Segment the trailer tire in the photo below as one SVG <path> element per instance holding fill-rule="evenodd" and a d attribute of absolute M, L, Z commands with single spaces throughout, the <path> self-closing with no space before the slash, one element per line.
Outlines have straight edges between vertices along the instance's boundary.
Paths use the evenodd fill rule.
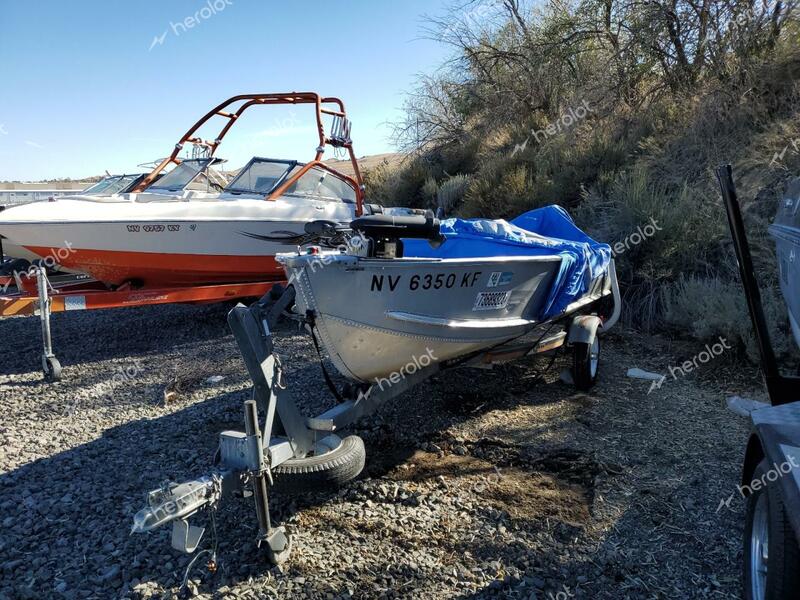
<path fill-rule="evenodd" d="M 320 455 L 291 459 L 273 468 L 274 487 L 276 491 L 288 493 L 303 493 L 324 490 L 338 487 L 356 478 L 364 468 L 366 459 L 366 453 L 364 443 L 360 437 L 353 435 L 343 439 L 337 448 Z"/>
<path fill-rule="evenodd" d="M 44 356 L 42 359 L 42 364 L 44 377 L 47 382 L 56 382 L 61 381 L 62 367 L 59 361 L 56 357 L 50 357 Z"/>
<path fill-rule="evenodd" d="M 748 600 L 777 600 L 785 598 L 800 598 L 800 549 L 796 535 L 788 519 L 779 482 L 768 480 L 769 464 L 763 460 L 754 471 L 753 481 L 763 481 L 767 484 L 749 494 L 746 506 L 746 520 L 743 543 L 744 585 L 744 598 Z M 759 580 L 757 573 L 759 566 L 766 569 L 765 577 Z M 765 549 L 768 558 L 759 558 L 758 553 L 764 554 Z"/>
<path fill-rule="evenodd" d="M 0 269 L 0 274 L 7 276 L 11 276 L 15 273 L 25 273 L 31 268 L 31 263 L 24 259 L 14 259 L 2 265 Z"/>
<path fill-rule="evenodd" d="M 573 371 L 575 387 L 581 391 L 588 391 L 597 383 L 600 359 L 600 348 L 599 337 L 595 336 L 594 340 L 591 344 L 579 342 L 573 344 L 574 367 Z"/>

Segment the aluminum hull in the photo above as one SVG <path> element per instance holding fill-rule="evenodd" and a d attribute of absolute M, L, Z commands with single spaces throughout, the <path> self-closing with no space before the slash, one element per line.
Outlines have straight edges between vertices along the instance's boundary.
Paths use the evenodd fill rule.
<path fill-rule="evenodd" d="M 348 221 L 354 217 L 354 206 L 344 203 L 311 201 L 301 198 L 290 198 L 273 201 L 246 198 L 154 199 L 147 194 L 134 199 L 124 198 L 100 201 L 73 199 L 31 204 L 6 210 L 0 216 L 0 233 L 10 244 L 40 257 L 57 256 L 59 264 L 67 269 L 84 273 L 113 286 L 134 280 L 150 287 L 250 282 L 283 276 L 283 271 L 274 259 L 275 254 L 296 249 L 298 236 L 303 236 L 305 222 L 317 219 Z"/>
<path fill-rule="evenodd" d="M 536 318 L 544 304 L 561 262 L 559 256 L 464 259 L 371 259 L 345 255 L 299 256 L 295 254 L 279 256 L 296 288 L 298 310 L 315 312 L 317 331 L 335 366 L 345 377 L 359 381 L 388 385 L 391 380 L 434 361 L 450 360 L 518 338 L 538 325 Z"/>

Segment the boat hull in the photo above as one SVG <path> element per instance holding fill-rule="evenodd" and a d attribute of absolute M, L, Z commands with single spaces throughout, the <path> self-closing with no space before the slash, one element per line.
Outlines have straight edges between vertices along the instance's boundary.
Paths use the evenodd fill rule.
<path fill-rule="evenodd" d="M 314 311 L 317 331 L 334 364 L 343 375 L 354 380 L 386 385 L 392 379 L 435 362 L 451 360 L 519 337 L 534 328 L 561 262 L 558 256 L 442 260 L 428 259 L 365 259 L 340 254 L 317 257 L 299 256 L 279 256 L 296 288 L 298 309 L 302 312 Z"/>
<path fill-rule="evenodd" d="M 73 201 L 46 203 L 37 210 L 35 205 L 5 211 L 0 219 L 0 232 L 10 243 L 41 257 L 53 256 L 66 269 L 82 272 L 111 286 L 131 282 L 148 287 L 182 286 L 221 283 L 242 283 L 281 278 L 284 272 L 274 259 L 276 253 L 294 250 L 303 237 L 305 223 L 315 219 L 346 220 L 353 218 L 353 207 L 342 203 L 270 202 L 261 200 L 229 201 L 123 203 L 115 202 L 108 203 Z"/>

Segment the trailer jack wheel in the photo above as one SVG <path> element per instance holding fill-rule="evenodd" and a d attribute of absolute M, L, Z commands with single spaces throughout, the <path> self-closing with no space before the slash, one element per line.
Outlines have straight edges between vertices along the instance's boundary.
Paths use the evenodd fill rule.
<path fill-rule="evenodd" d="M 58 359 L 54 356 L 42 356 L 42 366 L 45 379 L 50 382 L 56 382 L 61 380 L 62 367 Z"/>
<path fill-rule="evenodd" d="M 595 336 L 592 343 L 577 343 L 573 344 L 574 361 L 574 383 L 577 389 L 581 391 L 589 391 L 597 382 L 599 368 L 600 348 L 599 336 Z"/>

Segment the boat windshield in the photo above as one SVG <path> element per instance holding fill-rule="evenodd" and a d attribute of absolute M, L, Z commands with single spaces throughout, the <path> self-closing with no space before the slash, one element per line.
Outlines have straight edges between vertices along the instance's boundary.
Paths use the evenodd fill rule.
<path fill-rule="evenodd" d="M 289 161 L 255 158 L 248 163 L 224 191 L 235 194 L 248 193 L 262 195 L 267 195 L 277 188 L 305 165 L 294 161 Z M 356 203 L 356 192 L 352 186 L 332 173 L 317 167 L 313 167 L 285 191 L 283 195 L 310 198 L 316 200 L 325 200 L 352 203 Z"/>
<path fill-rule="evenodd" d="M 288 161 L 258 158 L 253 158 L 241 171 L 225 189 L 225 192 L 236 194 L 249 193 L 261 195 L 266 195 L 279 186 L 298 165 L 297 161 Z"/>
<path fill-rule="evenodd" d="M 213 159 L 185 159 L 171 171 L 150 186 L 146 191 L 163 191 L 176 192 L 181 191 L 194 181 L 197 176 L 206 170 L 213 161 Z"/>
<path fill-rule="evenodd" d="M 313 167 L 286 190 L 285 195 L 306 197 L 318 200 L 338 201 L 348 203 L 356 203 L 356 193 L 352 185 L 328 171 L 317 167 Z"/>
<path fill-rule="evenodd" d="M 82 195 L 104 196 L 108 196 L 125 192 L 132 184 L 140 179 L 143 175 L 137 174 L 132 175 L 123 175 L 106 177 L 83 191 Z"/>

